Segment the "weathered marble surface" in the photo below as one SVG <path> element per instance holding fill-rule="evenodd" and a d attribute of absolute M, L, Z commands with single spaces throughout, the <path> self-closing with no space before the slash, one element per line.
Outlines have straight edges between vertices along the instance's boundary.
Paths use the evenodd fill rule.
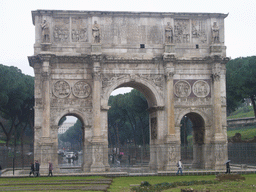
<path fill-rule="evenodd" d="M 83 170 L 95 172 L 107 171 L 109 167 L 107 157 L 108 133 L 107 123 L 108 99 L 112 91 L 119 87 L 132 87 L 142 92 L 148 100 L 151 138 L 151 151 L 150 168 L 161 170 L 171 170 L 176 169 L 176 163 L 180 157 L 180 123 L 183 116 L 187 115 L 193 123 L 194 145 L 194 166 L 203 168 L 222 169 L 227 158 L 226 117 L 225 65 L 228 60 L 224 43 L 224 20 L 227 14 L 209 13 L 146 13 L 124 12 L 75 11 L 38 10 L 32 12 L 33 23 L 35 27 L 35 34 L 34 55 L 29 57 L 30 66 L 34 68 L 35 76 L 35 158 L 41 162 L 42 171 L 47 171 L 47 164 L 50 160 L 56 167 L 55 171 L 58 171 L 58 158 L 57 153 L 58 143 L 57 136 L 58 122 L 64 115 L 73 115 L 79 118 L 83 124 L 84 134 L 84 157 Z"/>

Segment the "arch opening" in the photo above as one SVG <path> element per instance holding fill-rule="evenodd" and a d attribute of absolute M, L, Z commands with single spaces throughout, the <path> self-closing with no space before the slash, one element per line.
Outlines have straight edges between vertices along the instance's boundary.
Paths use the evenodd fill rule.
<path fill-rule="evenodd" d="M 78 116 L 71 114 L 67 114 L 69 115 L 65 115 L 59 120 L 58 125 L 58 152 L 57 150 L 58 156 L 58 164 L 61 170 L 61 172 L 63 172 L 67 171 L 66 168 L 69 168 L 78 169 L 82 170 L 83 160 L 83 151 L 84 132 L 83 127 L 84 129 L 83 121 Z"/>
<path fill-rule="evenodd" d="M 205 122 L 202 116 L 197 113 L 191 112 L 192 113 L 188 113 L 182 117 L 180 124 L 181 124 L 180 129 L 181 152 L 181 158 L 184 164 L 192 164 L 192 166 L 197 168 L 201 168 L 201 166 L 200 162 L 203 162 L 204 155 L 204 151 L 203 149 L 205 142 Z"/>
<path fill-rule="evenodd" d="M 137 164 L 138 165 L 144 164 L 148 165 L 150 160 L 150 137 L 151 133 L 150 128 L 150 120 L 152 117 L 148 109 L 151 107 L 156 106 L 156 99 L 154 95 L 151 90 L 147 87 L 139 83 L 134 82 L 130 82 L 118 86 L 117 89 L 121 87 L 125 87 L 134 88 L 128 93 L 116 95 L 112 95 L 109 97 L 108 104 L 111 107 L 108 112 L 108 137 L 109 155 L 108 153 L 110 167 L 124 167 Z"/>

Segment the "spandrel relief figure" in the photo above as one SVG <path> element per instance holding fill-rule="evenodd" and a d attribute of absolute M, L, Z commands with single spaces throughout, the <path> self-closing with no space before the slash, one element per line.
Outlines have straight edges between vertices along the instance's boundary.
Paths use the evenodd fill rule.
<path fill-rule="evenodd" d="M 42 42 L 46 43 L 49 42 L 50 42 L 50 33 L 49 24 L 45 19 L 41 25 L 42 33 Z"/>
<path fill-rule="evenodd" d="M 97 25 L 97 21 L 95 21 L 93 26 L 92 29 L 93 43 L 100 43 L 100 28 L 98 23 Z"/>
<path fill-rule="evenodd" d="M 217 22 L 214 22 L 212 28 L 212 39 L 213 43 L 219 43 L 219 27 L 217 26 Z"/>
<path fill-rule="evenodd" d="M 167 22 L 167 25 L 165 29 L 165 43 L 173 43 L 173 30 L 171 26 L 170 27 L 170 22 Z"/>

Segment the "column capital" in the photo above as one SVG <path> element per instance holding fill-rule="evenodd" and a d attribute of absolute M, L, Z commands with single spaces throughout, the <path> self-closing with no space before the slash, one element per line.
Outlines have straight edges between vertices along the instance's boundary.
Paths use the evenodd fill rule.
<path fill-rule="evenodd" d="M 163 57 L 163 61 L 166 63 L 171 62 L 175 62 L 176 60 L 176 58 L 174 54 L 164 54 Z"/>
<path fill-rule="evenodd" d="M 165 72 L 165 74 L 167 81 L 172 80 L 175 73 L 174 74 L 174 69 L 172 70 L 173 69 L 170 70 Z"/>
<path fill-rule="evenodd" d="M 100 62 L 102 59 L 103 58 L 101 54 L 95 54 L 91 55 L 91 58 L 93 62 Z"/>
<path fill-rule="evenodd" d="M 42 81 L 46 81 L 50 79 L 50 73 L 47 71 L 42 71 L 41 73 L 41 77 Z"/>
<path fill-rule="evenodd" d="M 221 69 L 221 64 L 219 63 L 215 63 L 212 68 L 212 76 L 211 74 L 213 81 L 220 81 Z"/>

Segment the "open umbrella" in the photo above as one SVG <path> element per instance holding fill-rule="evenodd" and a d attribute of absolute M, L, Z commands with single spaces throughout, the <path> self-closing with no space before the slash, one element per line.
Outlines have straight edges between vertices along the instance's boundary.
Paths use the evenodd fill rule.
<path fill-rule="evenodd" d="M 225 164 L 231 161 L 232 160 L 228 160 L 223 164 Z"/>

